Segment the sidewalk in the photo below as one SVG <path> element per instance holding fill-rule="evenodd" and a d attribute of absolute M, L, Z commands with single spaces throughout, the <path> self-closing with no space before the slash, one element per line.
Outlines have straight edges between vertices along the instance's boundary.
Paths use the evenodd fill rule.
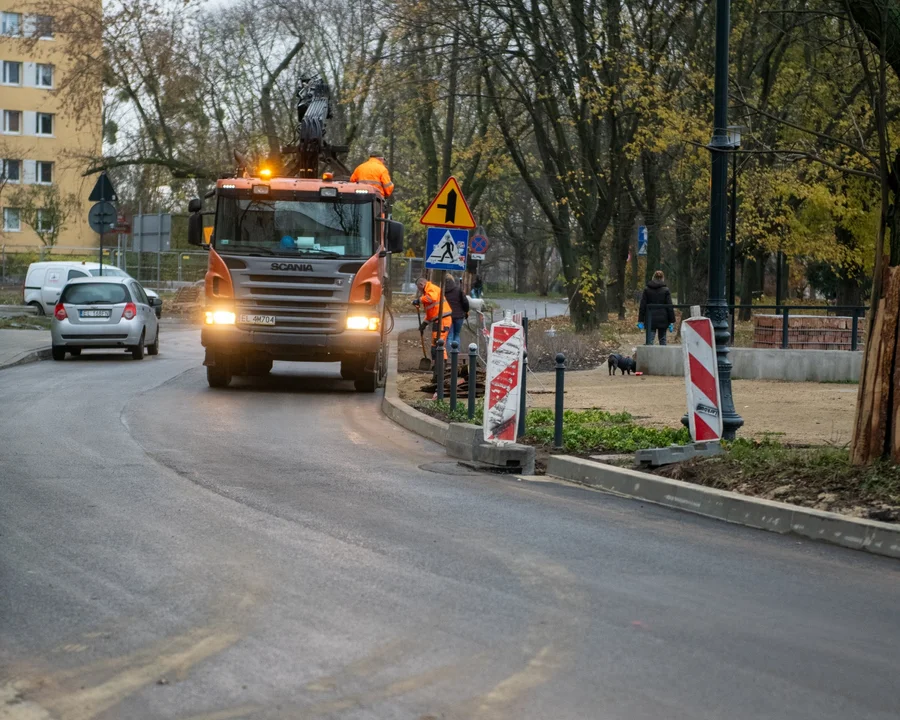
<path fill-rule="evenodd" d="M 0 329 L 0 369 L 25 362 L 29 362 L 49 357 L 51 340 L 49 331 L 35 330 Z"/>

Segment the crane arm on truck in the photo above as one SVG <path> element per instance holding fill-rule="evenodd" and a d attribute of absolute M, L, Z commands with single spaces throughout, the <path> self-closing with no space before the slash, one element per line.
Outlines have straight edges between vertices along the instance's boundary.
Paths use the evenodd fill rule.
<path fill-rule="evenodd" d="M 340 157 L 349 151 L 347 146 L 330 144 L 326 138 L 328 120 L 332 119 L 332 112 L 329 89 L 326 83 L 318 77 L 301 79 L 301 84 L 297 92 L 297 106 L 298 116 L 297 135 L 294 143 L 285 147 L 282 152 L 294 156 L 287 168 L 287 176 L 303 178 L 315 178 L 319 176 L 320 163 L 324 168 L 338 170 L 343 176 L 349 176 L 350 172 Z"/>

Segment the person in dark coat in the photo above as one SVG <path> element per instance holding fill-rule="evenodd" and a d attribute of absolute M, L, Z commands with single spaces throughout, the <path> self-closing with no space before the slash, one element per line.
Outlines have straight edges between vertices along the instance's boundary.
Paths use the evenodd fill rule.
<path fill-rule="evenodd" d="M 472 287 L 472 292 L 471 294 L 473 298 L 483 298 L 483 281 L 480 275 L 476 275 Z"/>
<path fill-rule="evenodd" d="M 461 330 L 469 311 L 469 301 L 462 288 L 452 275 L 448 274 L 445 281 L 444 290 L 444 295 L 445 299 L 450 306 L 452 313 L 451 317 L 452 323 L 448 339 L 448 347 L 454 340 L 458 343 L 461 342 L 460 338 Z"/>
<path fill-rule="evenodd" d="M 645 323 L 649 322 L 651 331 L 656 330 L 660 345 L 667 345 L 667 330 L 674 333 L 675 314 L 670 291 L 665 282 L 664 273 L 660 270 L 656 270 L 652 280 L 647 283 L 640 300 L 638 329 L 644 330 Z M 650 312 L 648 317 L 647 305 L 653 305 Z M 653 343 L 652 331 L 649 337 L 649 344 Z"/>

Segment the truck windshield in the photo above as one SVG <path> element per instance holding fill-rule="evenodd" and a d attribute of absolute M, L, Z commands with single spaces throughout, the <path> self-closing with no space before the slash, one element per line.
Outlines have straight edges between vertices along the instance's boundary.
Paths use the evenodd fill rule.
<path fill-rule="evenodd" d="M 373 211 L 371 203 L 350 203 L 342 202 L 281 200 L 219 197 L 215 233 L 215 247 L 228 253 L 243 254 L 301 255 L 369 257 L 373 254 Z"/>

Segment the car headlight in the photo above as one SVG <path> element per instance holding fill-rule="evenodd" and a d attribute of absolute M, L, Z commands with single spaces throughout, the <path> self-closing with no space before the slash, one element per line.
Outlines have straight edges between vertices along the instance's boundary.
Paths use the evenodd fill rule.
<path fill-rule="evenodd" d="M 234 325 L 235 323 L 236 317 L 234 312 L 223 310 L 218 310 L 214 311 L 205 311 L 205 322 L 209 325 Z"/>
<path fill-rule="evenodd" d="M 347 330 L 370 330 L 375 331 L 379 330 L 380 324 L 380 318 L 376 317 L 360 316 L 348 316 L 346 323 Z"/>

